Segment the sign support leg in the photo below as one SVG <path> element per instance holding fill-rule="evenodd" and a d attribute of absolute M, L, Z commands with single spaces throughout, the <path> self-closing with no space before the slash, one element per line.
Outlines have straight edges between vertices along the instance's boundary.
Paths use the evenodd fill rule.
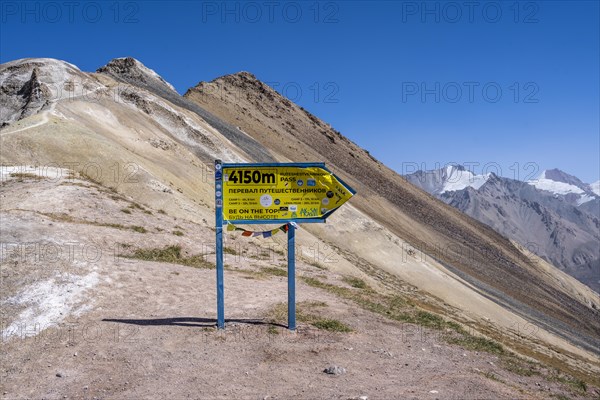
<path fill-rule="evenodd" d="M 215 250 L 216 256 L 216 271 L 217 293 L 217 325 L 218 329 L 225 329 L 224 308 L 224 277 L 223 254 L 223 233 L 222 192 L 222 168 L 221 161 L 217 160 L 215 163 L 215 208 L 216 212 L 215 216 L 216 224 L 216 246 Z"/>
<path fill-rule="evenodd" d="M 294 224 L 288 223 L 288 287 L 288 329 L 292 331 L 296 329 L 296 314 L 295 291 L 295 229 Z"/>
<path fill-rule="evenodd" d="M 225 329 L 224 312 L 224 283 L 223 260 L 222 230 L 222 226 L 216 228 L 217 243 L 216 248 L 217 266 L 216 264 L 217 294 L 217 323 L 218 329 Z"/>

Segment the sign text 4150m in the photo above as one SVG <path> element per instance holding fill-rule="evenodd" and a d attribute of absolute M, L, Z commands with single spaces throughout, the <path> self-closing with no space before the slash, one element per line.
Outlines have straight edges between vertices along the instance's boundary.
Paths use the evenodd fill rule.
<path fill-rule="evenodd" d="M 252 184 L 276 184 L 276 175 L 275 170 L 262 169 L 260 170 L 245 169 L 243 170 L 233 170 L 224 178 L 230 183 L 243 185 Z"/>

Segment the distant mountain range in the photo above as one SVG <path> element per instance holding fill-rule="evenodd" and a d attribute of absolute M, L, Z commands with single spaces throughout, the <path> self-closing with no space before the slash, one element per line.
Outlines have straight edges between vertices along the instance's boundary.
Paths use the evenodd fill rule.
<path fill-rule="evenodd" d="M 408 181 L 472 217 L 488 225 L 500 233 L 526 246 L 529 250 L 558 267 L 600 293 L 600 181 L 590 184 L 585 183 L 576 177 L 557 169 L 544 170 L 538 178 L 526 182 L 500 177 L 493 173 L 477 175 L 461 166 L 448 166 L 441 169 L 417 172 L 404 176 Z"/>

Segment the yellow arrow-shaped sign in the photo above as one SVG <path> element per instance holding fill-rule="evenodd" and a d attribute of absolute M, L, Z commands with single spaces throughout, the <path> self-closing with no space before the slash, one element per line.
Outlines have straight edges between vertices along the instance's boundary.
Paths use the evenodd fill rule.
<path fill-rule="evenodd" d="M 292 221 L 305 222 L 322 222 L 334 211 L 354 195 L 355 191 L 332 173 L 321 163 L 294 163 L 290 164 L 222 164 L 222 204 L 224 221 L 249 222 L 259 223 Z"/>

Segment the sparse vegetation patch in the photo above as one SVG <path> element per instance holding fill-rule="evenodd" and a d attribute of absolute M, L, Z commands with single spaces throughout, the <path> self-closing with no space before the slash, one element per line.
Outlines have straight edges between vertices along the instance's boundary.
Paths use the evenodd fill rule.
<path fill-rule="evenodd" d="M 327 303 L 320 301 L 308 301 L 306 302 L 300 302 L 296 304 L 296 317 L 297 321 L 309 324 L 319 329 L 335 332 L 346 333 L 354 331 L 349 326 L 338 320 L 329 318 L 325 318 L 320 315 L 322 308 L 327 307 Z M 271 318 L 273 323 L 285 323 L 287 320 L 287 303 L 279 303 L 274 307 L 270 313 Z"/>
<path fill-rule="evenodd" d="M 21 182 L 25 179 L 43 180 L 45 178 L 43 177 L 33 173 L 17 172 L 14 173 L 10 173 L 10 177 L 17 178 L 18 181 Z"/>
<path fill-rule="evenodd" d="M 571 390 L 579 394 L 587 393 L 587 384 L 583 380 L 563 375 L 559 371 L 555 371 L 553 374 L 548 377 L 548 380 L 562 383 L 570 387 Z"/>
<path fill-rule="evenodd" d="M 359 291 L 323 282 L 318 279 L 310 277 L 302 277 L 301 279 L 310 286 L 320 288 L 341 297 L 352 301 L 369 311 L 382 315 L 390 319 L 398 321 L 417 324 L 431 329 L 451 331 L 441 337 L 451 344 L 456 344 L 470 350 L 488 352 L 494 354 L 505 354 L 502 345 L 492 340 L 472 335 L 466 331 L 457 323 L 445 320 L 439 316 L 423 310 L 417 310 L 411 302 L 399 296 L 378 293 L 372 289 L 368 288 Z"/>
<path fill-rule="evenodd" d="M 531 363 L 527 365 L 525 363 L 513 358 L 507 358 L 502 359 L 502 366 L 507 370 L 518 375 L 525 376 L 539 375 L 540 373 L 538 369 L 536 368 L 535 364 Z"/>
<path fill-rule="evenodd" d="M 149 261 L 163 262 L 184 265 L 199 268 L 211 269 L 215 268 L 214 264 L 206 261 L 202 255 L 185 256 L 182 252 L 181 246 L 177 245 L 172 245 L 161 248 L 147 249 L 137 249 L 132 253 L 124 257 Z"/>
<path fill-rule="evenodd" d="M 351 328 L 339 321 L 334 319 L 318 319 L 311 324 L 319 329 L 335 332 L 351 332 L 352 330 Z"/>
<path fill-rule="evenodd" d="M 261 269 L 264 272 L 268 274 L 278 276 L 287 277 L 287 271 L 283 269 L 275 267 L 265 267 Z"/>
<path fill-rule="evenodd" d="M 234 248 L 228 247 L 223 247 L 223 252 L 226 254 L 237 255 L 238 253 Z"/>
<path fill-rule="evenodd" d="M 355 288 L 363 289 L 367 289 L 369 287 L 368 286 L 362 279 L 354 277 L 345 277 L 344 276 L 343 281 L 349 285 Z"/>
<path fill-rule="evenodd" d="M 483 337 L 475 336 L 467 333 L 459 332 L 463 335 L 453 337 L 449 337 L 445 340 L 451 344 L 456 344 L 468 350 L 477 351 L 482 351 L 494 354 L 501 355 L 506 353 L 502 345 L 492 340 Z"/>

